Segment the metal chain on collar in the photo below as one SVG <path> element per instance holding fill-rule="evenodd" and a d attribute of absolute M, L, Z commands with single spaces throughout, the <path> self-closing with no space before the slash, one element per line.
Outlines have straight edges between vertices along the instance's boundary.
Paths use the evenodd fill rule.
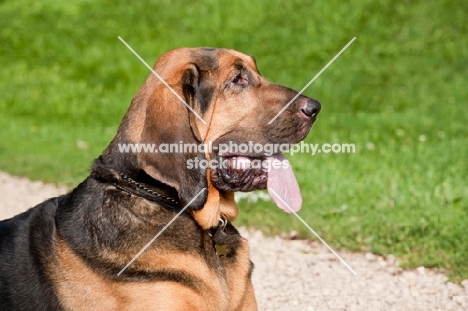
<path fill-rule="evenodd" d="M 179 204 L 179 202 L 171 198 L 161 194 L 148 188 L 141 184 L 137 182 L 131 178 L 121 173 L 120 174 L 120 175 L 122 178 L 123 179 L 134 185 L 138 188 L 151 194 L 166 200 L 170 201 L 175 204 Z"/>

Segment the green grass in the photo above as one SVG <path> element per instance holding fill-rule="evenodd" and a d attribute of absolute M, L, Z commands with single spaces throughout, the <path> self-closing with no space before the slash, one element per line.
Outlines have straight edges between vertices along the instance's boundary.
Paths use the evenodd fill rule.
<path fill-rule="evenodd" d="M 315 143 L 355 143 L 356 154 L 295 155 L 290 157 L 303 192 L 304 206 L 300 215 L 334 247 L 370 251 L 380 254 L 396 253 L 407 267 L 421 266 L 445 268 L 453 281 L 468 278 L 468 244 L 465 233 L 468 222 L 468 122 L 466 85 L 468 62 L 468 3 L 451 1 L 354 1 L 344 4 L 340 1 L 220 1 L 65 1 L 51 0 L 43 1 L 18 0 L 0 2 L 0 169 L 14 174 L 74 186 L 86 176 L 92 159 L 98 156 L 112 138 L 132 97 L 148 75 L 148 71 L 116 38 L 121 35 L 151 65 L 163 51 L 182 46 L 208 46 L 233 48 L 255 56 L 261 72 L 272 81 L 300 89 L 355 35 L 358 39 L 312 85 L 305 93 L 322 101 L 323 107 L 317 123 L 307 141 Z M 271 233 L 296 229 L 305 237 L 312 237 L 299 221 L 266 202 L 254 204 L 242 202 L 238 223 L 259 227 Z"/>

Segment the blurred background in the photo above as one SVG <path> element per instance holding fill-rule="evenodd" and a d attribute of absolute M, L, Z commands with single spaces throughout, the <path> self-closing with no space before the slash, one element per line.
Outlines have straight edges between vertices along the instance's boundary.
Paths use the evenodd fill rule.
<path fill-rule="evenodd" d="M 148 69 L 117 39 L 120 35 L 150 64 L 154 64 L 159 55 L 173 48 L 202 46 L 232 48 L 254 56 L 261 72 L 267 79 L 299 90 L 334 57 L 354 36 L 358 38 L 304 93 L 322 102 L 322 111 L 314 128 L 306 141 L 310 143 L 355 143 L 355 154 L 297 154 L 290 157 L 305 199 L 300 215 L 333 247 L 398 256 L 406 267 L 424 266 L 444 268 L 454 282 L 468 278 L 468 244 L 466 237 L 468 222 L 468 96 L 467 79 L 468 57 L 468 2 L 458 1 L 252 1 L 133 1 L 85 0 L 63 1 L 2 0 L 0 6 L 0 170 L 38 180 L 75 186 L 86 177 L 92 160 L 98 156 L 112 138 L 133 96 L 149 74 Z M 241 200 L 238 224 L 259 228 L 270 234 L 296 230 L 301 238 L 313 238 L 299 221 L 277 209 L 270 200 Z"/>

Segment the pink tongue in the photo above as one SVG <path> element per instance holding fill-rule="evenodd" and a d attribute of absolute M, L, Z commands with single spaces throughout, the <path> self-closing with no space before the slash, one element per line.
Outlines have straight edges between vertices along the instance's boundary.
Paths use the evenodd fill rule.
<path fill-rule="evenodd" d="M 281 209 L 288 213 L 296 212 L 299 211 L 302 205 L 302 199 L 299 187 L 290 163 L 282 154 L 277 154 L 267 158 L 270 162 L 270 170 L 268 174 L 267 188 L 270 196 L 277 205 Z"/>

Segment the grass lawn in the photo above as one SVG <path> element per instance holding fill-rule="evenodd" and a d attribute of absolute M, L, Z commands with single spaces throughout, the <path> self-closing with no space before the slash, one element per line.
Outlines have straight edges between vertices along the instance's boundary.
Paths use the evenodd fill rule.
<path fill-rule="evenodd" d="M 468 2 L 442 1 L 336 1 L 190 1 L 58 1 L 7 0 L 0 3 L 0 170 L 50 182 L 67 183 L 71 188 L 86 177 L 92 159 L 97 157 L 111 139 L 132 97 L 149 74 L 148 69 L 134 57 L 116 37 L 121 36 L 151 65 L 163 51 L 182 46 L 205 46 L 233 48 L 255 56 L 261 72 L 272 81 L 300 89 L 354 36 L 358 39 L 304 92 L 322 102 L 322 111 L 307 143 L 355 143 L 355 154 L 297 154 L 290 157 L 303 193 L 304 205 L 300 215 L 334 247 L 398 255 L 407 267 L 423 266 L 446 268 L 452 280 L 459 281 L 468 278 L 468 244 L 466 237 L 468 222 L 468 97 L 467 79 L 468 57 Z M 297 229 L 303 237 L 312 237 L 299 221 L 276 208 L 272 202 L 250 203 L 243 200 L 238 223 L 259 227 L 271 233 Z"/>

